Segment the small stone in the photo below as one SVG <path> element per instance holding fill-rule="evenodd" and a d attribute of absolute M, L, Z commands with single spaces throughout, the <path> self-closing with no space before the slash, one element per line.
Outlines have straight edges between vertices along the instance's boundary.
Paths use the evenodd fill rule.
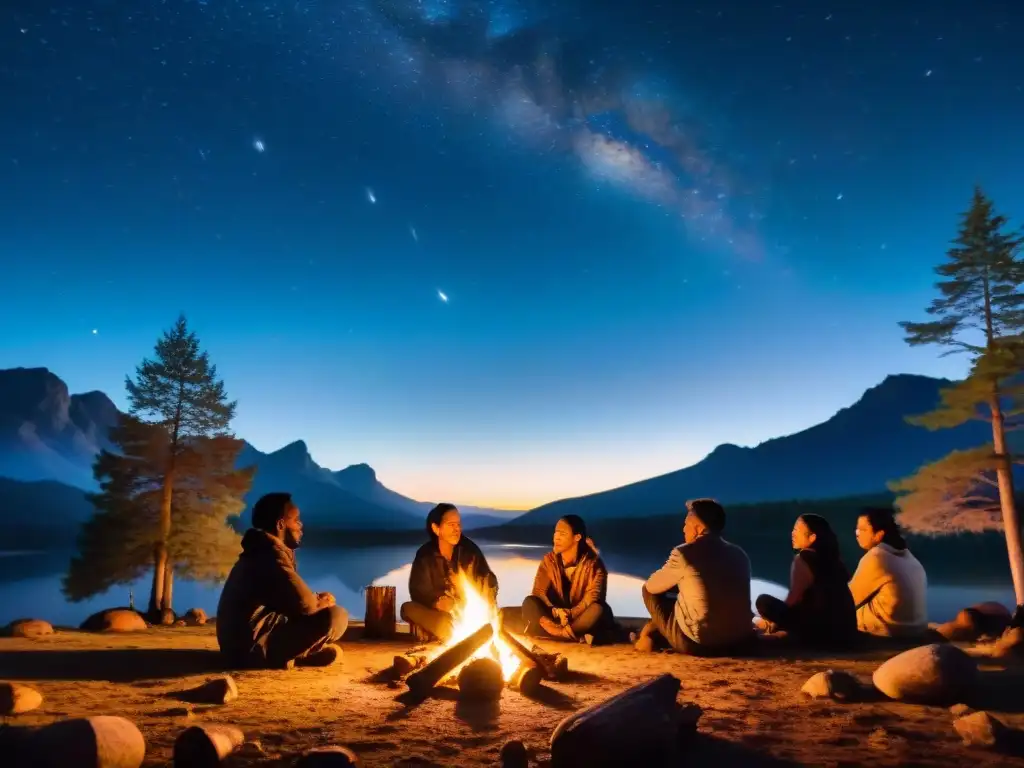
<path fill-rule="evenodd" d="M 355 753 L 343 746 L 327 746 L 311 750 L 302 755 L 295 764 L 295 768 L 356 768 L 361 765 L 359 759 Z"/>
<path fill-rule="evenodd" d="M 170 708 L 164 711 L 161 715 L 168 717 L 179 717 L 192 718 L 194 715 L 194 710 L 189 704 L 184 706 Z"/>
<path fill-rule="evenodd" d="M 239 758 L 258 759 L 265 756 L 265 752 L 260 741 L 256 740 L 244 742 L 235 753 Z"/>
<path fill-rule="evenodd" d="M 950 707 L 950 713 L 954 719 L 960 718 L 971 714 L 975 711 L 963 703 L 959 703 Z"/>
<path fill-rule="evenodd" d="M 60 768 L 74 766 L 88 766 L 96 768 L 139 768 L 144 761 L 146 748 L 144 737 L 134 723 L 122 717 L 110 716 L 95 716 L 87 718 L 58 721 L 39 730 L 33 740 L 35 764 L 47 768 Z"/>
<path fill-rule="evenodd" d="M 965 745 L 972 746 L 995 747 L 1003 743 L 1009 731 L 1003 723 L 984 711 L 979 711 L 958 718 L 954 722 L 954 727 Z"/>
<path fill-rule="evenodd" d="M 802 693 L 812 698 L 828 698 L 838 701 L 852 701 L 859 697 L 863 690 L 859 681 L 847 672 L 828 670 L 817 673 L 807 680 L 801 689 Z"/>
<path fill-rule="evenodd" d="M 973 690 L 978 678 L 977 662 L 957 647 L 949 644 L 933 644 L 912 649 L 892 657 L 876 669 L 872 677 L 874 685 L 881 693 L 894 700 L 905 700 L 931 704 L 946 704 L 963 700 Z"/>
<path fill-rule="evenodd" d="M 511 740 L 504 744 L 500 751 L 499 756 L 501 763 L 501 768 L 528 768 L 529 762 L 529 753 L 524 743 L 520 740 Z"/>
<path fill-rule="evenodd" d="M 148 628 L 143 616 L 136 611 L 129 609 L 116 608 L 101 611 L 87 618 L 81 625 L 82 630 L 92 632 L 124 632 L 143 631 Z"/>
<path fill-rule="evenodd" d="M 191 726 L 181 733 L 175 741 L 173 755 L 175 768 L 217 768 L 222 760 L 239 748 L 244 743 L 244 736 L 241 730 L 232 726 L 211 725 L 207 726 Z"/>
<path fill-rule="evenodd" d="M 32 687 L 20 683 L 0 682 L 0 716 L 9 716 L 21 714 L 31 711 L 41 706 L 43 699 L 42 694 Z"/>
<path fill-rule="evenodd" d="M 190 608 L 184 615 L 184 621 L 191 626 L 201 626 L 206 624 L 208 620 L 205 610 L 201 608 Z"/>
<path fill-rule="evenodd" d="M 396 655 L 393 660 L 393 671 L 399 676 L 404 676 L 413 670 L 414 664 L 412 660 L 405 656 L 401 655 Z"/>
<path fill-rule="evenodd" d="M 5 634 L 11 637 L 28 638 L 35 638 L 44 636 L 54 634 L 54 630 L 51 624 L 43 620 L 37 619 L 22 619 L 11 622 L 7 627 Z"/>
<path fill-rule="evenodd" d="M 229 703 L 238 697 L 238 690 L 234 680 L 229 674 L 213 678 L 194 688 L 183 692 L 182 697 L 193 703 L 213 704 L 220 705 Z"/>

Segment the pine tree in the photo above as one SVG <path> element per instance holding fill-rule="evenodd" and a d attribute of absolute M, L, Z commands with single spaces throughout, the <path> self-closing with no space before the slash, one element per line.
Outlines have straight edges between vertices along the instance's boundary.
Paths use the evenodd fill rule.
<path fill-rule="evenodd" d="M 123 453 L 102 452 L 93 468 L 102 490 L 90 497 L 97 511 L 83 527 L 79 537 L 79 552 L 72 560 L 63 584 L 64 594 L 73 601 L 82 600 L 120 584 L 131 584 L 153 566 L 153 542 L 158 539 L 161 529 L 162 478 L 169 447 L 167 432 L 160 427 L 125 416 L 111 434 L 111 440 Z M 176 574 L 190 580 L 219 581 L 225 578 L 240 548 L 240 536 L 228 525 L 228 517 L 239 514 L 244 508 L 243 498 L 250 488 L 255 468 L 235 469 L 235 464 L 244 442 L 229 436 L 196 439 L 180 455 L 177 466 L 177 482 L 172 504 L 173 527 L 167 543 L 168 559 L 164 569 L 164 607 L 171 608 L 173 579 Z"/>
<path fill-rule="evenodd" d="M 170 572 L 168 547 L 171 535 L 174 492 L 178 480 L 183 480 L 189 452 L 196 440 L 226 434 L 237 404 L 227 399 L 223 383 L 217 379 L 216 367 L 210 363 L 208 353 L 201 351 L 198 337 L 188 329 L 184 315 L 156 343 L 154 359 L 146 359 L 137 368 L 135 382 L 126 377 L 130 414 L 147 423 L 162 427 L 167 437 L 167 449 L 163 461 L 160 484 L 159 531 L 154 543 L 154 568 L 149 613 L 155 617 L 170 608 L 168 596 L 164 594 L 167 577 Z"/>
<path fill-rule="evenodd" d="M 1019 614 L 1024 608 L 1024 555 L 1019 518 L 1015 504 L 1012 471 L 1014 457 L 1008 444 L 1007 433 L 1022 426 L 1020 403 L 1024 403 L 1021 344 L 1024 337 L 1024 264 L 1019 258 L 1024 239 L 1007 231 L 1007 218 L 994 212 L 993 203 L 976 187 L 970 209 L 963 214 L 960 229 L 944 263 L 937 267 L 939 297 L 932 301 L 926 312 L 937 319 L 927 322 L 901 322 L 908 343 L 913 346 L 931 344 L 946 347 L 944 354 L 965 353 L 972 359 L 968 378 L 942 392 L 942 404 L 933 412 L 910 420 L 929 429 L 951 428 L 977 419 L 991 423 L 992 443 L 967 452 L 956 452 L 893 486 L 908 494 L 899 501 L 904 522 L 936 532 L 997 527 L 992 499 L 996 499 L 1005 536 Z M 931 501 L 946 511 L 927 510 Z M 985 493 L 993 481 L 997 495 Z"/>

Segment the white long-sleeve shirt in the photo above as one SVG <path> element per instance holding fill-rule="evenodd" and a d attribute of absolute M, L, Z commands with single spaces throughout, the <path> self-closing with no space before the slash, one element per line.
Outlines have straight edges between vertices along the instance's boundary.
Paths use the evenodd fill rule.
<path fill-rule="evenodd" d="M 878 636 L 907 637 L 923 635 L 927 629 L 927 578 L 924 568 L 908 549 L 898 550 L 882 542 L 868 550 L 862 558 L 849 584 L 857 610 L 858 629 L 862 632 Z"/>

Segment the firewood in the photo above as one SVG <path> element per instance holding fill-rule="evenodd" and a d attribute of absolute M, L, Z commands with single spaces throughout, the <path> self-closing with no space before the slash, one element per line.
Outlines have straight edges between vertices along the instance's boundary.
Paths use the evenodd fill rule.
<path fill-rule="evenodd" d="M 461 699 L 468 701 L 493 701 L 499 698 L 504 687 L 503 671 L 499 662 L 487 657 L 472 660 L 462 668 L 458 677 L 458 681 Z"/>
<path fill-rule="evenodd" d="M 424 656 L 405 654 L 403 655 L 396 655 L 393 659 L 392 669 L 395 675 L 399 677 L 403 677 L 413 671 L 425 665 L 426 659 Z"/>
<path fill-rule="evenodd" d="M 563 679 L 568 671 L 568 659 L 562 655 L 549 653 L 545 651 L 537 645 L 532 645 L 530 651 L 545 672 L 545 677 L 550 680 L 559 680 Z"/>
<path fill-rule="evenodd" d="M 397 591 L 395 586 L 366 586 L 365 591 L 365 617 L 363 637 L 367 639 L 392 639 L 397 635 L 396 598 Z"/>
<path fill-rule="evenodd" d="M 237 727 L 210 725 L 189 727 L 180 734 L 174 744 L 173 756 L 175 768 L 215 768 L 220 765 L 222 760 L 239 748 L 244 741 L 244 735 Z"/>
<path fill-rule="evenodd" d="M 581 765 L 590 768 L 609 768 L 626 765 L 665 766 L 670 764 L 676 753 L 678 724 L 676 700 L 681 684 L 679 678 L 666 674 L 649 680 L 566 718 L 555 729 L 551 738 L 551 768 L 574 768 Z"/>
<path fill-rule="evenodd" d="M 539 654 L 535 651 L 540 650 L 535 646 L 531 649 L 527 648 L 506 629 L 502 626 L 499 632 L 500 637 L 509 647 L 526 665 L 540 668 L 547 676 L 552 677 L 554 670 L 553 664 L 549 666 L 548 659 L 544 658 L 543 653 Z M 549 673 L 550 668 L 551 676 Z"/>
<path fill-rule="evenodd" d="M 510 682 L 510 687 L 514 690 L 516 690 L 527 696 L 535 695 L 541 688 L 543 684 L 544 674 L 542 668 L 524 663 L 518 669 Z"/>
<path fill-rule="evenodd" d="M 493 627 L 489 624 L 485 624 L 474 633 L 445 651 L 422 668 L 409 676 L 406 681 L 408 688 L 415 693 L 424 695 L 449 673 L 470 658 L 487 642 L 493 638 Z"/>

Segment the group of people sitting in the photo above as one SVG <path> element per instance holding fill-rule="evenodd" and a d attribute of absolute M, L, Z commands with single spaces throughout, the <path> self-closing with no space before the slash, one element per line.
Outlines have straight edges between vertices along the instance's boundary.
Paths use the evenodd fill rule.
<path fill-rule="evenodd" d="M 825 518 L 810 513 L 799 516 L 792 531 L 794 556 L 787 598 L 758 595 L 752 612 L 750 560 L 743 549 L 723 538 L 726 516 L 723 507 L 711 498 L 687 501 L 682 543 L 673 549 L 665 565 L 647 579 L 641 593 L 651 620 L 631 638 L 637 650 L 669 649 L 692 655 L 726 655 L 743 651 L 761 635 L 784 634 L 796 642 L 836 650 L 850 645 L 861 634 L 907 638 L 923 635 L 927 631 L 926 574 L 909 550 L 889 509 L 867 509 L 858 519 L 855 538 L 865 553 L 851 579 L 843 563 L 836 535 Z M 225 584 L 218 607 L 216 627 L 219 646 L 230 664 L 242 667 L 288 668 L 293 665 L 320 666 L 333 663 L 341 654 L 337 644 L 348 626 L 348 616 L 330 593 L 314 593 L 297 574 L 294 551 L 303 539 L 299 510 L 287 492 L 262 496 L 252 509 L 252 526 L 242 538 L 242 551 Z M 566 515 L 555 524 L 551 548 L 538 567 L 531 594 L 524 598 L 520 612 L 502 609 L 502 620 L 525 634 L 567 641 L 613 640 L 620 631 L 607 600 L 607 569 L 580 516 Z M 428 541 L 417 551 L 410 571 L 409 598 L 399 613 L 421 638 L 447 642 L 452 636 L 464 578 L 495 606 L 499 583 L 480 548 L 462 533 L 460 511 L 452 504 L 438 504 L 427 516 Z"/>

